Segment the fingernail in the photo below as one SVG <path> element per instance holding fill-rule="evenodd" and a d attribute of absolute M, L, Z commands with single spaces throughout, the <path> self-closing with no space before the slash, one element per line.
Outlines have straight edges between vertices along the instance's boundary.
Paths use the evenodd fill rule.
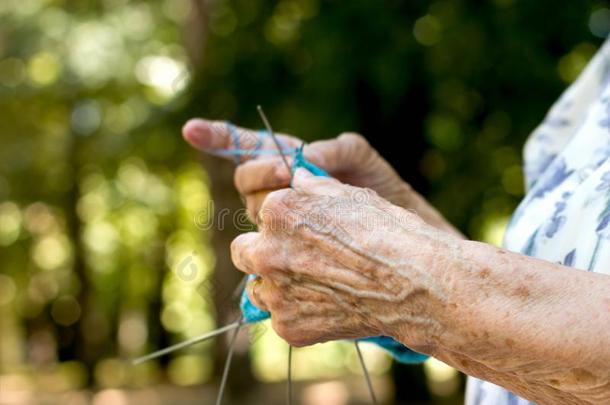
<path fill-rule="evenodd" d="M 207 121 L 200 119 L 191 119 L 183 126 L 182 131 L 183 136 L 186 141 L 195 146 L 201 147 L 205 147 L 206 141 Z"/>

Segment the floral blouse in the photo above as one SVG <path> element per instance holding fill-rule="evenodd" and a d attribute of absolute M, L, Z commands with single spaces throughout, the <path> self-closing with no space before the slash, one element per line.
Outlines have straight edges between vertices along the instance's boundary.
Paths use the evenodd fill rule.
<path fill-rule="evenodd" d="M 510 250 L 578 269 L 610 275 L 610 39 L 608 39 L 577 80 L 564 93 L 551 109 L 544 121 L 531 135 L 524 148 L 525 172 L 527 194 L 513 215 L 505 233 L 504 247 Z M 494 384 L 470 377 L 467 386 L 466 405 L 524 405 L 532 403 Z"/>

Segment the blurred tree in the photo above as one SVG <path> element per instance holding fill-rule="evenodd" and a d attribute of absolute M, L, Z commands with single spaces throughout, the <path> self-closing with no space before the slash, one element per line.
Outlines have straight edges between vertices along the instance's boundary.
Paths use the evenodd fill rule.
<path fill-rule="evenodd" d="M 76 2 L 61 0 L 3 0 L 0 4 L 0 318 L 0 373 L 18 372 L 25 363 L 40 373 L 76 363 L 72 386 L 81 387 L 86 380 L 100 388 L 144 385 L 167 380 L 181 386 L 215 380 L 224 352 L 223 345 L 206 344 L 140 368 L 131 368 L 126 360 L 146 351 L 208 330 L 232 317 L 224 294 L 239 281 L 228 257 L 228 244 L 237 229 L 213 232 L 197 223 L 213 195 L 217 208 L 241 206 L 231 184 L 231 164 L 203 158 L 204 170 L 179 138 L 179 126 L 191 116 L 227 119 L 246 126 L 261 127 L 254 105 L 263 104 L 275 127 L 313 141 L 349 130 L 362 132 L 408 181 L 424 192 L 441 211 L 471 237 L 498 244 L 503 225 L 523 194 L 520 151 L 524 140 L 565 86 L 574 80 L 610 29 L 608 2 L 592 0 L 559 4 L 550 1 L 490 0 L 385 1 L 284 0 L 273 2 L 258 0 L 95 0 Z M 397 402 L 446 401 L 423 383 L 431 381 L 421 368 L 393 365 Z M 283 375 L 271 366 L 278 356 L 264 363 L 255 349 L 251 358 L 242 350 L 237 359 L 230 387 L 236 399 L 254 389 L 250 365 L 265 380 L 281 379 Z M 349 351 L 338 345 L 325 352 L 328 362 L 303 355 L 301 372 L 313 378 L 335 376 L 350 369 Z M 181 271 L 193 263 L 196 276 L 187 278 Z M 259 339 L 258 347 L 278 341 Z M 211 280 L 216 289 L 200 288 Z"/>
<path fill-rule="evenodd" d="M 254 127 L 260 127 L 253 105 L 262 103 L 278 129 L 312 140 L 334 136 L 349 129 L 363 133 L 409 182 L 426 194 L 451 221 L 472 237 L 500 243 L 496 236 L 523 194 L 520 151 L 526 138 L 562 90 L 575 78 L 608 31 L 608 24 L 592 36 L 591 20 L 604 6 L 604 2 L 592 1 L 553 6 L 547 2 L 503 1 L 349 1 L 286 0 L 274 4 L 260 1 L 218 2 L 210 12 L 210 34 L 199 79 L 194 85 L 192 109 L 186 108 L 187 115 L 201 115 L 212 118 L 229 119 Z M 397 367 L 394 372 L 399 400 L 406 401 L 415 397 L 425 400 L 427 394 L 415 395 L 416 387 L 397 383 L 414 372 L 411 368 Z"/>

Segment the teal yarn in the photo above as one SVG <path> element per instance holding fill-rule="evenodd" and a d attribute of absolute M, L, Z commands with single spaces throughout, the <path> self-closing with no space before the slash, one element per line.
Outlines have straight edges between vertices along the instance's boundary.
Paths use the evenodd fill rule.
<path fill-rule="evenodd" d="M 423 362 L 429 358 L 429 356 L 414 351 L 405 346 L 401 343 L 390 337 L 384 336 L 374 336 L 357 339 L 357 341 L 374 343 L 385 350 L 398 362 L 409 364 L 414 364 Z M 240 307 L 243 317 L 245 323 L 254 323 L 269 319 L 271 315 L 269 311 L 264 311 L 254 305 L 250 300 L 245 290 L 243 291 L 240 301 Z M 331 177 L 327 172 L 305 159 L 303 152 L 303 146 L 298 148 L 282 151 L 288 156 L 293 155 L 292 173 L 299 168 L 304 168 L 314 175 L 322 177 Z M 233 143 L 238 147 L 229 155 L 235 155 L 238 160 L 240 156 L 249 154 L 252 155 L 261 154 L 262 150 L 258 149 L 245 151 L 239 150 L 239 144 L 235 142 L 236 136 Z M 256 275 L 249 275 L 248 278 L 250 282 L 255 279 Z M 271 154 L 271 151 L 265 151 L 265 153 Z M 279 154 L 276 149 L 275 154 Z"/>
<path fill-rule="evenodd" d="M 332 177 L 328 173 L 321 168 L 308 161 L 304 156 L 303 152 L 304 144 L 297 149 L 296 149 L 292 166 L 292 170 L 293 174 L 298 168 L 303 168 L 307 170 L 315 176 L 324 177 Z"/>
<path fill-rule="evenodd" d="M 240 307 L 243 317 L 245 323 L 254 323 L 268 319 L 271 315 L 269 311 L 264 311 L 253 304 L 249 298 L 247 292 L 244 290 L 241 296 L 240 303 Z M 250 282 L 258 277 L 252 274 L 248 276 L 248 281 Z"/>
<path fill-rule="evenodd" d="M 410 364 L 417 364 L 426 361 L 430 356 L 413 351 L 401 343 L 390 337 L 384 336 L 376 336 L 374 337 L 369 337 L 357 339 L 360 342 L 369 342 L 377 345 L 385 350 L 396 360 L 401 363 Z"/>

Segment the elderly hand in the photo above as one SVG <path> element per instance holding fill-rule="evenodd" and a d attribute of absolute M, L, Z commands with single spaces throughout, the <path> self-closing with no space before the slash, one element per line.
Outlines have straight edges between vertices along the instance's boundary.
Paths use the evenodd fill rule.
<path fill-rule="evenodd" d="M 286 189 L 270 193 L 261 207 L 259 231 L 240 235 L 232 244 L 232 257 L 236 266 L 246 273 L 259 275 L 261 281 L 249 283 L 248 294 L 254 304 L 271 312 L 273 326 L 277 333 L 292 345 L 301 346 L 331 340 L 379 335 L 398 337 L 410 347 L 428 354 L 443 329 L 432 314 L 443 313 L 438 309 L 447 303 L 448 291 L 437 282 L 441 277 L 439 263 L 448 263 L 459 240 L 432 228 L 415 215 L 384 200 L 373 191 L 350 186 L 333 179 L 314 177 L 304 170 L 298 169 L 293 184 L 294 189 Z"/>
<path fill-rule="evenodd" d="M 260 213 L 259 232 L 241 235 L 232 244 L 232 256 L 237 267 L 248 273 L 260 275 L 259 281 L 248 286 L 249 298 L 260 307 L 271 311 L 273 326 L 289 343 L 299 346 L 337 339 L 381 335 L 389 336 L 419 352 L 429 354 L 466 373 L 500 385 L 539 404 L 610 403 L 610 358 L 609 309 L 610 276 L 572 269 L 550 262 L 521 255 L 481 243 L 462 240 L 438 229 L 460 234 L 414 191 L 407 192 L 406 207 L 416 210 L 418 215 L 392 204 L 373 191 L 347 185 L 332 179 L 308 176 L 304 170 L 297 171 L 292 188 L 275 191 L 264 197 L 269 191 L 287 185 L 289 174 L 276 157 L 259 157 L 241 164 L 235 179 L 240 190 L 249 197 L 248 208 Z M 316 157 L 310 146 L 307 157 L 337 177 L 355 184 L 367 184 L 363 179 L 379 178 L 359 169 L 365 156 L 374 159 L 369 151 L 352 162 L 354 172 L 338 168 L 352 167 L 337 156 L 352 156 L 345 145 L 364 142 L 349 136 L 317 145 L 330 145 Z M 184 135 L 194 146 L 209 152 L 218 152 L 235 147 L 225 125 L 195 119 L 185 126 Z M 392 196 L 396 178 L 387 175 L 386 180 L 391 187 L 371 181 L 369 185 L 398 204 Z M 240 148 L 252 148 L 256 141 L 247 143 L 247 131 L 241 130 Z M 286 146 L 299 146 L 295 137 L 280 136 Z M 263 148 L 274 148 L 268 137 Z"/>
<path fill-rule="evenodd" d="M 365 187 L 374 190 L 382 197 L 396 205 L 416 211 L 425 221 L 434 226 L 458 234 L 456 230 L 443 219 L 441 215 L 404 181 L 400 177 L 395 171 L 369 144 L 362 136 L 352 133 L 345 133 L 334 139 L 314 142 L 305 147 L 304 155 L 311 162 L 327 171 L 330 175 L 344 183 L 359 187 Z M 290 182 L 290 175 L 280 156 L 276 155 L 242 156 L 235 174 L 235 184 L 238 190 L 245 198 L 250 218 L 255 218 L 267 194 L 271 191 L 288 187 Z M 235 156 L 223 153 L 229 150 L 238 148 L 245 150 L 261 149 L 276 150 L 276 146 L 269 136 L 262 138 L 255 131 L 235 127 L 234 135 L 238 140 L 238 146 L 234 143 L 229 126 L 225 122 L 192 119 L 183 127 L 183 136 L 194 147 L 207 153 L 218 154 L 231 158 Z M 285 147 L 297 147 L 303 144 L 301 140 L 293 136 L 278 134 L 278 138 Z"/>

